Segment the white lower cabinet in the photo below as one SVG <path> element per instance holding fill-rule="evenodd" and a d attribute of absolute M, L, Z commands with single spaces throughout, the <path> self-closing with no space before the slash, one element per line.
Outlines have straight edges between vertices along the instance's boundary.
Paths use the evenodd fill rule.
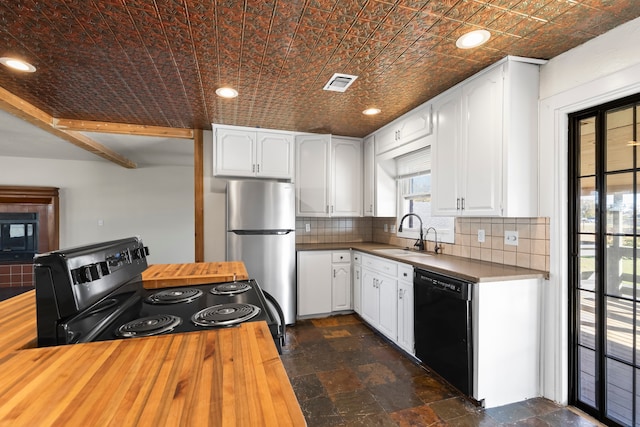
<path fill-rule="evenodd" d="M 399 263 L 383 258 L 367 255 L 362 255 L 361 304 L 361 315 L 365 321 L 389 338 L 409 354 L 414 355 L 413 300 L 413 266 Z"/>
<path fill-rule="evenodd" d="M 397 344 L 411 355 L 415 355 L 414 340 L 414 308 L 413 285 L 413 266 L 405 264 L 398 264 L 398 282 L 397 337 Z"/>
<path fill-rule="evenodd" d="M 298 317 L 329 314 L 334 311 L 350 310 L 352 308 L 351 301 L 351 266 L 350 251 L 299 251 L 297 255 L 297 311 Z"/>
<path fill-rule="evenodd" d="M 362 315 L 361 303 L 362 299 L 362 269 L 361 262 L 362 254 L 359 252 L 352 252 L 352 282 L 353 310 L 358 314 Z"/>
<path fill-rule="evenodd" d="M 476 400 L 484 402 L 486 408 L 491 408 L 539 396 L 541 315 L 540 317 L 541 279 L 523 279 L 497 282 L 482 282 L 474 284 L 473 293 L 472 312 L 474 352 L 474 387 L 473 396 Z"/>
<path fill-rule="evenodd" d="M 347 250 L 346 252 L 332 252 L 332 311 L 350 310 L 352 308 L 351 301 L 351 265 L 350 254 Z"/>
<path fill-rule="evenodd" d="M 317 314 L 324 314 L 332 311 L 332 276 L 331 272 L 332 260 L 332 251 L 298 251 L 297 274 L 297 308 L 298 316 L 307 316 Z"/>

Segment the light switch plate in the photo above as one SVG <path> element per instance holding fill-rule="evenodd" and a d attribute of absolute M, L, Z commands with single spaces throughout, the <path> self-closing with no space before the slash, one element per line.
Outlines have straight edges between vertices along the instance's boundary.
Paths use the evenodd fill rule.
<path fill-rule="evenodd" d="M 517 246 L 518 244 L 518 232 L 516 231 L 505 231 L 505 237 L 504 244 L 507 245 Z"/>
<path fill-rule="evenodd" d="M 485 242 L 485 230 L 483 229 L 479 229 L 477 239 L 478 237 L 478 242 L 483 243 Z"/>
<path fill-rule="evenodd" d="M 307 223 L 305 225 L 305 230 L 306 232 L 310 232 L 310 225 L 311 224 Z"/>
<path fill-rule="evenodd" d="M 384 232 L 388 232 L 388 225 L 386 224 L 384 224 L 383 228 Z"/>

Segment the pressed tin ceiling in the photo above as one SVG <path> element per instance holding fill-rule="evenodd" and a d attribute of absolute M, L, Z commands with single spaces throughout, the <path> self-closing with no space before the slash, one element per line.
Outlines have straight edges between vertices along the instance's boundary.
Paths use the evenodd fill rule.
<path fill-rule="evenodd" d="M 512 55 L 549 59 L 640 15 L 639 0 L 305 0 L 238 0 L 19 0 L 0 3 L 0 56 L 14 56 L 27 60 L 38 69 L 30 75 L 0 67 L 0 86 L 57 118 L 188 128 L 210 128 L 210 123 L 364 136 L 506 55 Z M 459 50 L 454 43 L 462 33 L 486 28 L 493 37 L 478 49 Z M 323 91 L 323 86 L 335 72 L 359 76 L 346 93 Z M 223 85 L 238 89 L 238 98 L 221 100 L 214 91 Z M 371 106 L 383 110 L 378 116 L 365 116 L 361 112 Z"/>

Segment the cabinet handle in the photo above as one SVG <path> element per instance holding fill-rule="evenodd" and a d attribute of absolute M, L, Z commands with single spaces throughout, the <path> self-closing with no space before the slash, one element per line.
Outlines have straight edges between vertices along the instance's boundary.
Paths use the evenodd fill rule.
<path fill-rule="evenodd" d="M 464 210 L 465 210 L 465 198 L 460 199 L 462 200 L 462 204 L 461 209 Z"/>
<path fill-rule="evenodd" d="M 398 130 L 397 133 L 397 140 L 400 141 L 401 139 L 401 130 Z"/>
<path fill-rule="evenodd" d="M 255 164 L 253 164 L 252 167 L 252 173 L 255 173 Z"/>
<path fill-rule="evenodd" d="M 256 166 L 256 172 L 259 173 L 260 171 L 260 166 L 258 163 Z"/>
<path fill-rule="evenodd" d="M 360 272 L 356 271 L 356 279 L 359 279 L 359 273 Z"/>
<path fill-rule="evenodd" d="M 329 205 L 326 205 L 326 213 L 329 213 Z"/>
<path fill-rule="evenodd" d="M 403 290 L 399 289 L 398 292 L 398 298 L 401 299 L 403 298 Z"/>
<path fill-rule="evenodd" d="M 370 212 L 374 211 L 373 210 L 372 205 L 370 205 L 369 213 Z"/>
<path fill-rule="evenodd" d="M 331 205 L 331 213 L 334 213 L 334 207 L 335 206 Z"/>
<path fill-rule="evenodd" d="M 457 198 L 456 201 L 456 210 L 460 210 L 460 198 Z"/>
<path fill-rule="evenodd" d="M 336 271 L 337 270 L 333 269 L 333 277 L 336 278 Z"/>

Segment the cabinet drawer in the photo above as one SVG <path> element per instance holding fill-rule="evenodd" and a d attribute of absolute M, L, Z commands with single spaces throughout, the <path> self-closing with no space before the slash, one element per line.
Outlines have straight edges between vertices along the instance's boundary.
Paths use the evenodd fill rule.
<path fill-rule="evenodd" d="M 405 264 L 398 263 L 398 279 L 405 282 L 413 282 L 413 266 Z"/>
<path fill-rule="evenodd" d="M 353 252 L 352 258 L 352 262 L 357 265 L 361 265 L 362 255 L 361 253 L 357 252 Z"/>
<path fill-rule="evenodd" d="M 397 276 L 397 263 L 393 261 L 373 256 L 363 255 L 362 260 L 362 265 L 370 269 L 395 277 Z"/>
<path fill-rule="evenodd" d="M 332 255 L 332 263 L 350 262 L 350 253 L 347 251 L 342 251 L 338 252 L 333 252 Z"/>

